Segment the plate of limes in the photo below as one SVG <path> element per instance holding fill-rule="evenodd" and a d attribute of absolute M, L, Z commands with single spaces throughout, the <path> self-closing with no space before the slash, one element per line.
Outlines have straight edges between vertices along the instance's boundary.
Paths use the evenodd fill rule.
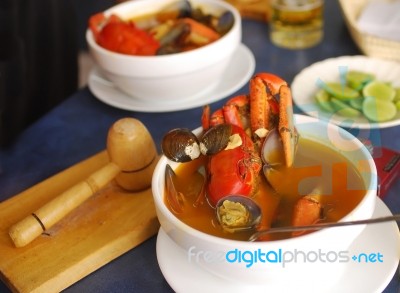
<path fill-rule="evenodd" d="M 344 56 L 328 59 L 315 63 L 304 69 L 295 77 L 291 86 L 294 103 L 304 112 L 308 115 L 329 121 L 342 127 L 366 129 L 390 127 L 400 125 L 400 63 L 393 61 L 363 56 Z"/>

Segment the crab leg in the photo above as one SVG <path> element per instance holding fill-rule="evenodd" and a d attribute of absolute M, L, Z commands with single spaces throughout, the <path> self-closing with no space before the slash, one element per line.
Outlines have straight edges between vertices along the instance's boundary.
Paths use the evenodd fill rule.
<path fill-rule="evenodd" d="M 298 136 L 296 130 L 294 126 L 293 117 L 293 112 L 292 99 L 291 92 L 288 86 L 284 85 L 280 87 L 279 94 L 280 98 L 279 109 L 279 120 L 278 129 L 282 140 L 284 151 L 286 166 L 291 167 L 293 163 L 296 149 Z"/>
<path fill-rule="evenodd" d="M 203 110 L 201 118 L 201 122 L 203 130 L 204 131 L 208 130 L 210 127 L 210 119 L 211 113 L 210 115 L 211 110 L 209 105 L 205 105 L 203 108 Z"/>
<path fill-rule="evenodd" d="M 294 226 L 303 226 L 310 225 L 314 224 L 320 220 L 322 215 L 322 206 L 318 199 L 319 195 L 306 195 L 298 200 L 295 205 L 293 213 L 292 224 Z M 305 231 L 296 231 L 291 233 L 293 236 L 297 236 L 302 235 Z"/>
<path fill-rule="evenodd" d="M 268 102 L 267 103 L 268 97 L 266 86 L 262 78 L 257 75 L 250 80 L 250 123 L 253 134 L 254 132 L 259 138 L 265 137 L 267 133 L 270 126 L 270 120 L 268 116 L 270 110 Z"/>
<path fill-rule="evenodd" d="M 275 116 L 279 115 L 277 102 L 274 96 L 278 94 L 282 85 L 288 86 L 287 85 L 286 81 L 273 74 L 267 73 L 257 73 L 250 81 L 250 106 L 251 128 L 253 132 L 260 138 L 262 139 L 266 136 L 268 131 L 275 127 Z"/>
<path fill-rule="evenodd" d="M 222 109 L 224 118 L 226 123 L 238 126 L 243 129 L 244 129 L 240 115 L 235 105 L 234 104 L 230 104 L 228 105 L 224 105 Z"/>
<path fill-rule="evenodd" d="M 209 105 L 204 106 L 202 115 L 201 120 L 204 131 L 209 128 L 220 124 L 225 123 L 236 125 L 243 129 L 246 129 L 248 123 L 246 119 L 248 102 L 248 98 L 247 95 L 238 95 L 238 96 L 231 98 L 222 108 L 217 110 L 211 115 L 210 109 Z"/>

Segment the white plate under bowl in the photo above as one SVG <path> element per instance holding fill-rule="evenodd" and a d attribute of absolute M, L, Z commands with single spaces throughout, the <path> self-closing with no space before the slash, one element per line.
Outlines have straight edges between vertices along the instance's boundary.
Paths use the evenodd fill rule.
<path fill-rule="evenodd" d="M 166 102 L 160 101 L 156 103 L 152 102 L 148 103 L 130 96 L 116 88 L 113 83 L 106 78 L 98 68 L 92 69 L 89 75 L 88 85 L 93 94 L 101 101 L 109 105 L 120 109 L 144 112 L 166 112 L 190 109 L 214 102 L 224 98 L 235 92 L 248 82 L 255 70 L 255 59 L 253 53 L 244 44 L 240 44 L 233 56 L 231 62 L 228 66 L 224 79 L 219 82 L 217 86 L 213 88 L 208 92 L 203 92 L 198 95 L 195 95 L 183 101 L 178 102 Z M 184 86 L 191 86 L 189 85 L 181 85 Z"/>
<path fill-rule="evenodd" d="M 183 292 L 201 293 L 206 292 L 228 292 L 232 293 L 253 292 L 314 292 L 323 293 L 346 292 L 360 292 L 379 293 L 383 291 L 392 279 L 399 262 L 400 253 L 399 249 L 400 245 L 399 229 L 395 222 L 388 222 L 368 225 L 354 242 L 349 249 L 349 256 L 362 254 L 380 253 L 383 257 L 383 262 L 360 262 L 350 259 L 346 270 L 338 282 L 327 284 L 322 288 L 313 286 L 313 279 L 319 276 L 310 276 L 310 279 L 300 284 L 287 280 L 287 282 L 269 282 L 259 286 L 252 285 L 229 281 L 218 277 L 203 269 L 194 263 L 188 261 L 188 257 L 184 250 L 175 244 L 162 228 L 159 230 L 156 249 L 158 262 L 163 275 L 174 291 Z M 385 204 L 378 197 L 373 217 L 388 216 L 392 214 Z"/>
<path fill-rule="evenodd" d="M 325 112 L 319 108 L 315 101 L 315 94 L 319 88 L 317 83 L 324 82 L 340 82 L 340 76 L 347 71 L 356 70 L 374 74 L 377 80 L 391 82 L 393 86 L 400 87 L 400 64 L 398 62 L 363 56 L 341 56 L 343 57 L 331 58 L 315 63 L 304 69 L 295 77 L 291 86 L 293 100 L 300 109 L 308 115 L 326 120 L 342 127 L 363 129 L 384 128 L 400 125 L 400 111 L 398 111 L 394 119 L 384 122 L 372 122 L 367 120 L 364 116 L 355 118 L 349 118 Z"/>

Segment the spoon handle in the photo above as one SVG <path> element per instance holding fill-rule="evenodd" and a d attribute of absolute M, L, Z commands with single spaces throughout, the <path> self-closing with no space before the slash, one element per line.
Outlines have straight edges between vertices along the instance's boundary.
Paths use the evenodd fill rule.
<path fill-rule="evenodd" d="M 383 217 L 361 220 L 343 222 L 325 223 L 314 224 L 314 225 L 299 226 L 277 227 L 258 231 L 249 237 L 249 241 L 256 241 L 260 237 L 267 234 L 275 233 L 290 232 L 297 231 L 301 231 L 320 230 L 325 228 L 338 227 L 355 225 L 368 224 L 378 223 L 392 221 L 400 221 L 400 214 L 395 214 L 395 215 Z"/>

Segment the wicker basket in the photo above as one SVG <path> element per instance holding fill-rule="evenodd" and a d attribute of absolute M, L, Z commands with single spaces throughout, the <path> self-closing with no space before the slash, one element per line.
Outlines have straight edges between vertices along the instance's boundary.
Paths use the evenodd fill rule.
<path fill-rule="evenodd" d="M 368 0 L 339 0 L 340 5 L 347 25 L 349 29 L 351 35 L 353 39 L 357 45 L 364 54 L 368 56 L 376 57 L 400 61 L 400 42 L 390 40 L 381 38 L 363 33 L 358 30 L 357 25 L 357 20 L 360 13 L 365 5 L 367 4 Z"/>

